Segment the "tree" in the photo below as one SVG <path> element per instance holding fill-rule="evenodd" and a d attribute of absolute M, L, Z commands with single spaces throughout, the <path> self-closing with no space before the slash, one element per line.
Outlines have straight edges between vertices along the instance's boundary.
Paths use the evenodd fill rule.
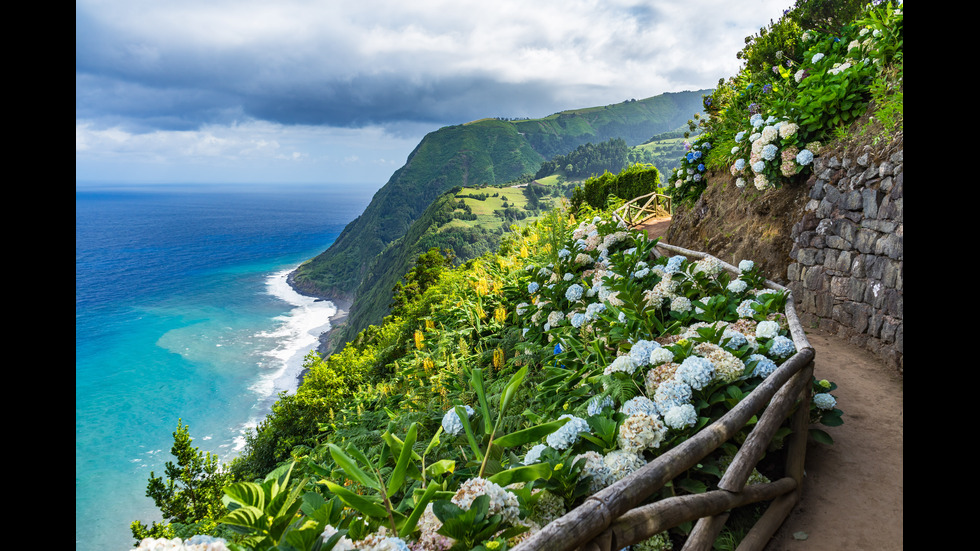
<path fill-rule="evenodd" d="M 177 460 L 176 464 L 170 461 L 165 464 L 166 479 L 159 477 L 152 470 L 148 482 L 146 496 L 152 498 L 162 514 L 164 523 L 154 523 L 149 527 L 136 520 L 131 525 L 133 536 L 139 541 L 146 537 L 174 536 L 174 527 L 167 525 L 193 526 L 207 530 L 215 526 L 214 520 L 226 512 L 222 502 L 223 488 L 234 481 L 232 475 L 223 470 L 217 456 L 193 447 L 188 427 L 179 418 L 177 429 L 173 434 L 174 442 L 171 453 Z M 197 526 L 203 522 L 209 526 Z"/>

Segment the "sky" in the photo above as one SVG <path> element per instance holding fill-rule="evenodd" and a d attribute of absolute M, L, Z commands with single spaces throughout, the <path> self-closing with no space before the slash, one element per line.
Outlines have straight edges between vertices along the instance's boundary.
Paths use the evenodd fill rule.
<path fill-rule="evenodd" d="M 543 117 L 562 110 L 611 104 L 673 92 L 710 88 L 738 71 L 743 40 L 778 18 L 793 0 L 453 0 L 167 0 L 76 0 L 76 183 L 353 183 L 380 188 L 426 134 L 445 126 L 488 117 Z"/>

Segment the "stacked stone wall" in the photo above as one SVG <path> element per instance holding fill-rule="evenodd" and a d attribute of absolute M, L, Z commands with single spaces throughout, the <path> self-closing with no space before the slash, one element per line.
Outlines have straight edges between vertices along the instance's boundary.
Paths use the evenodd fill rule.
<path fill-rule="evenodd" d="M 879 151 L 865 145 L 861 150 L 830 153 L 814 159 L 814 172 L 808 182 L 809 196 L 802 219 L 794 225 L 791 235 L 793 242 L 787 274 L 788 286 L 793 292 L 799 313 L 805 325 L 818 326 L 854 344 L 868 349 L 889 365 L 903 373 L 903 151 L 900 140 Z"/>

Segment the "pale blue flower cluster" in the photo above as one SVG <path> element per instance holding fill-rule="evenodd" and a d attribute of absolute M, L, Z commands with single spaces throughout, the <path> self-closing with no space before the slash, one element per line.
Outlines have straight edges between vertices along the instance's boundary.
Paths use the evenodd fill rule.
<path fill-rule="evenodd" d="M 746 163 L 745 159 L 740 158 L 735 161 L 734 165 L 737 171 L 741 171 L 744 170 Z"/>
<path fill-rule="evenodd" d="M 665 270 L 664 268 L 665 273 L 670 274 L 676 273 L 680 270 L 683 263 L 686 259 L 683 255 L 676 255 L 671 257 L 668 261 Z"/>
<path fill-rule="evenodd" d="M 454 406 L 446 412 L 442 420 L 442 427 L 447 434 L 454 436 L 460 434 L 463 430 L 463 425 L 456 412 Z M 468 418 L 472 416 L 475 411 L 472 407 L 464 404 L 464 408 L 467 413 Z"/>
<path fill-rule="evenodd" d="M 580 328 L 588 319 L 587 315 L 582 313 L 574 313 L 570 318 L 570 322 L 572 326 L 576 328 Z"/>
<path fill-rule="evenodd" d="M 767 378 L 772 372 L 776 370 L 777 366 L 774 361 L 760 354 L 751 354 L 747 361 L 755 361 L 757 362 L 752 374 L 753 377 Z"/>
<path fill-rule="evenodd" d="M 738 269 L 742 272 L 749 271 L 754 268 L 754 262 L 750 260 L 741 260 L 738 265 Z"/>
<path fill-rule="evenodd" d="M 675 406 L 691 402 L 693 394 L 691 387 L 683 381 L 676 378 L 672 378 L 662 383 L 657 387 L 653 399 L 658 411 L 668 411 Z"/>
<path fill-rule="evenodd" d="M 713 363 L 708 359 L 696 356 L 689 356 L 681 363 L 676 372 L 676 376 L 693 389 L 700 390 L 712 382 L 715 375 L 715 368 Z"/>
<path fill-rule="evenodd" d="M 644 340 L 639 340 L 631 347 L 629 354 L 630 357 L 637 366 L 644 366 L 650 363 L 650 355 L 655 349 L 660 348 L 660 344 L 654 341 Z"/>
<path fill-rule="evenodd" d="M 761 157 L 767 161 L 771 161 L 775 158 L 778 153 L 778 149 L 776 145 L 772 144 L 768 144 L 763 147 L 761 153 Z"/>
<path fill-rule="evenodd" d="M 592 303 L 587 306 L 586 311 L 586 315 L 588 318 L 593 320 L 597 318 L 599 313 L 603 312 L 606 308 L 604 303 Z"/>
<path fill-rule="evenodd" d="M 567 248 L 563 248 L 558 252 L 558 256 L 560 259 L 564 259 L 570 257 L 571 253 Z"/>
<path fill-rule="evenodd" d="M 739 143 L 740 142 L 744 139 L 746 132 L 747 131 L 741 131 L 736 134 L 735 138 L 735 142 Z"/>
<path fill-rule="evenodd" d="M 537 444 L 530 449 L 525 456 L 524 461 L 524 465 L 529 465 L 537 463 L 540 461 L 540 454 L 548 447 L 544 444 Z"/>
<path fill-rule="evenodd" d="M 584 290 L 582 286 L 578 284 L 573 284 L 565 291 L 565 298 L 570 301 L 573 302 L 580 300 L 582 296 Z"/>
<path fill-rule="evenodd" d="M 664 423 L 670 428 L 679 430 L 696 424 L 698 418 L 697 413 L 693 405 L 689 404 L 682 404 L 671 408 L 663 417 Z"/>
<path fill-rule="evenodd" d="M 619 411 L 627 416 L 630 416 L 636 413 L 644 413 L 652 417 L 659 415 L 657 407 L 653 401 L 644 396 L 637 396 L 625 402 Z"/>
<path fill-rule="evenodd" d="M 747 299 L 742 301 L 736 309 L 736 313 L 742 318 L 751 318 L 755 315 L 755 311 L 753 305 L 760 304 L 756 301 L 751 299 Z"/>
<path fill-rule="evenodd" d="M 761 114 L 756 113 L 751 116 L 749 122 L 753 128 L 757 128 L 762 126 L 766 123 Z"/>
<path fill-rule="evenodd" d="M 781 359 L 789 356 L 796 352 L 795 346 L 792 340 L 784 336 L 778 335 L 771 342 L 769 350 L 770 355 Z"/>
<path fill-rule="evenodd" d="M 804 166 L 808 165 L 813 162 L 814 157 L 812 152 L 807 149 L 803 149 L 797 154 L 796 159 L 797 163 Z"/>
<path fill-rule="evenodd" d="M 533 294 L 533 293 L 537 292 L 540 287 L 538 283 L 533 281 L 529 283 L 527 288 L 529 293 Z"/>
<path fill-rule="evenodd" d="M 723 346 L 726 348 L 737 350 L 746 345 L 748 341 L 745 335 L 739 332 L 735 331 L 730 332 L 726 331 L 723 335 L 723 339 L 728 339 Z"/>
<path fill-rule="evenodd" d="M 602 401 L 599 396 L 595 396 L 588 401 L 587 412 L 589 416 L 597 415 L 607 408 L 611 408 L 615 406 L 615 402 L 608 396 L 602 397 Z"/>
<path fill-rule="evenodd" d="M 833 409 L 836 405 L 836 400 L 833 396 L 828 393 L 818 393 L 813 396 L 813 401 L 814 405 L 820 409 L 824 410 L 828 410 Z"/>
<path fill-rule="evenodd" d="M 559 416 L 559 420 L 569 418 L 568 422 L 556 431 L 548 435 L 546 439 L 547 444 L 552 448 L 556 450 L 564 450 L 574 445 L 579 439 L 579 432 L 589 432 L 588 424 L 585 420 L 569 414 Z"/>
<path fill-rule="evenodd" d="M 762 173 L 765 169 L 765 165 L 764 161 L 760 160 L 752 164 L 752 168 L 753 172 L 758 173 Z"/>

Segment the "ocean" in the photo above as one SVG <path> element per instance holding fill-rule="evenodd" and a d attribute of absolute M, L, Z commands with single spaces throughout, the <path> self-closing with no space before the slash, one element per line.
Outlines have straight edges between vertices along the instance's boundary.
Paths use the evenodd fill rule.
<path fill-rule="evenodd" d="M 158 185 L 110 186 L 76 185 L 76 551 L 125 551 L 135 546 L 129 527 L 131 521 L 160 521 L 160 513 L 144 492 L 151 473 L 162 476 L 179 420 L 188 426 L 195 447 L 217 454 L 222 462 L 230 461 L 244 444 L 243 432 L 263 419 L 281 391 L 294 392 L 305 355 L 317 347 L 319 334 L 329 329 L 329 317 L 337 311 L 332 303 L 296 294 L 286 283 L 287 273 L 327 248 L 346 225 L 363 211 L 377 187 L 362 185 Z"/>

